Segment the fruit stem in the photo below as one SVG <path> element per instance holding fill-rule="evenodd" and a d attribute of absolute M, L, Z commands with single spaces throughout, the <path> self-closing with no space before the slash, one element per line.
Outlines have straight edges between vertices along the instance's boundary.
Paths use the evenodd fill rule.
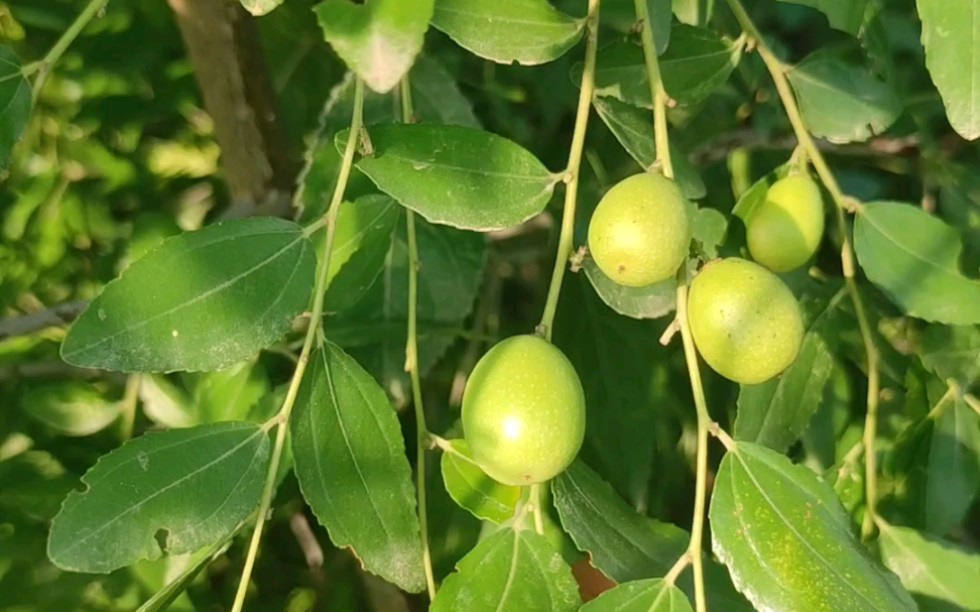
<path fill-rule="evenodd" d="M 841 248 L 842 268 L 847 289 L 852 301 L 866 354 L 868 383 L 867 394 L 867 406 L 864 432 L 865 460 L 865 494 L 867 510 L 862 526 L 862 539 L 866 541 L 873 535 L 877 508 L 877 455 L 875 447 L 878 415 L 878 402 L 880 391 L 879 356 L 873 337 L 871 327 L 856 280 L 855 257 L 848 232 L 845 213 L 855 208 L 852 199 L 844 194 L 816 144 L 806 127 L 786 74 L 790 68 L 776 57 L 766 43 L 739 0 L 726 0 L 744 31 L 755 40 L 756 48 L 772 77 L 782 104 L 796 136 L 821 180 L 834 200 L 836 219 L 842 243 Z"/>
<path fill-rule="evenodd" d="M 417 499 L 424 570 L 428 594 L 431 600 L 435 598 L 436 588 L 428 539 L 426 479 L 426 458 L 428 434 L 418 365 L 418 336 L 417 327 L 418 281 L 419 261 L 414 212 L 406 208 L 407 244 L 409 261 L 408 272 L 408 313 L 405 369 L 410 375 L 412 392 L 416 421 L 416 445 L 417 449 L 416 476 Z M 412 123 L 414 115 L 409 77 L 407 73 L 401 81 L 400 88 L 402 119 L 404 123 Z"/>
<path fill-rule="evenodd" d="M 32 73 L 36 72 L 36 77 L 32 87 L 32 98 L 36 101 L 51 69 L 91 20 L 97 16 L 107 5 L 108 0 L 91 0 L 88 4 L 70 25 L 42 59 L 38 62 L 26 66 L 22 73 L 25 77 Z"/>
<path fill-rule="evenodd" d="M 315 286 L 313 290 L 313 304 L 309 324 L 301 351 L 282 406 L 277 416 L 278 421 L 276 437 L 253 532 L 232 610 L 238 612 L 242 610 L 262 534 L 272 501 L 290 417 L 315 339 L 322 323 L 324 300 L 337 216 L 349 178 L 359 133 L 362 125 L 364 91 L 362 81 L 358 78 L 355 83 L 353 111 L 350 129 L 336 185 L 326 216 L 326 236 Z"/>
<path fill-rule="evenodd" d="M 540 535 L 544 535 L 544 529 L 543 516 L 541 508 L 542 492 L 540 484 L 534 484 L 530 486 L 531 511 L 533 515 L 536 533 Z"/>
<path fill-rule="evenodd" d="M 547 341 L 551 341 L 553 324 L 563 278 L 573 246 L 575 214 L 577 201 L 579 177 L 587 125 L 594 91 L 594 80 L 598 34 L 598 24 L 600 0 L 588 0 L 588 15 L 585 22 L 586 36 L 586 50 L 575 123 L 567 168 L 565 174 L 569 178 L 566 182 L 563 216 L 555 262 L 544 309 L 538 329 Z"/>
<path fill-rule="evenodd" d="M 662 82 L 654 36 L 650 21 L 647 0 L 634 0 L 636 15 L 639 25 L 648 81 L 653 105 L 655 139 L 656 161 L 662 169 L 663 174 L 668 178 L 674 179 L 674 172 L 670 152 L 666 113 L 667 96 Z"/>
<path fill-rule="evenodd" d="M 687 308 L 688 290 L 687 263 L 679 270 L 676 303 L 676 313 L 683 344 L 685 357 L 697 414 L 696 490 L 690 543 L 688 551 L 694 572 L 695 592 L 695 605 L 697 612 L 703 612 L 707 609 L 705 597 L 702 544 L 703 537 L 707 487 L 708 434 L 714 426 L 708 410 L 699 369 L 697 353 L 688 322 Z"/>

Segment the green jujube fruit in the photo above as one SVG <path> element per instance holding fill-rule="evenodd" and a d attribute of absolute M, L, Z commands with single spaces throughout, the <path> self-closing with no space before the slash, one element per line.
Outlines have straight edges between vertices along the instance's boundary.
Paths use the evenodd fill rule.
<path fill-rule="evenodd" d="M 521 335 L 502 340 L 481 358 L 468 379 L 463 397 L 462 420 L 464 436 L 476 464 L 493 479 L 508 485 L 523 486 L 547 481 L 565 470 L 576 456 L 583 442 L 585 429 L 585 396 L 580 380 L 572 364 L 560 350 L 539 336 Z"/>
<path fill-rule="evenodd" d="M 708 263 L 691 283 L 688 301 L 688 322 L 697 349 L 711 368 L 728 379 L 743 384 L 757 384 L 773 378 L 787 368 L 795 359 L 802 342 L 804 327 L 800 308 L 793 294 L 781 279 L 758 264 L 739 258 L 730 258 Z"/>
<path fill-rule="evenodd" d="M 687 256 L 691 237 L 690 207 L 673 181 L 658 173 L 648 172 L 626 178 L 611 188 L 603 197 L 593 213 L 588 232 L 588 244 L 591 255 L 602 272 L 617 284 L 632 287 L 646 286 L 665 280 L 674 275 Z"/>
<path fill-rule="evenodd" d="M 801 174 L 786 177 L 775 182 L 769 189 L 765 199 L 750 215 L 746 224 L 748 250 L 754 260 L 774 272 L 787 272 L 802 266 L 816 253 L 824 232 L 824 213 L 821 195 L 818 186 L 809 176 Z"/>

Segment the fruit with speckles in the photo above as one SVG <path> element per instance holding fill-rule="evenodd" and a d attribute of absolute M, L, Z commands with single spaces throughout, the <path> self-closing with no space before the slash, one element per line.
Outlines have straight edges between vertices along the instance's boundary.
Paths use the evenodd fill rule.
<path fill-rule="evenodd" d="M 611 188 L 603 197 L 593 213 L 588 232 L 588 244 L 591 255 L 604 274 L 618 284 L 631 287 L 647 286 L 667 279 L 675 274 L 687 256 L 691 237 L 691 207 L 673 181 L 658 173 L 648 172 L 626 178 Z"/>
<path fill-rule="evenodd" d="M 583 442 L 585 427 L 585 398 L 581 382 L 572 364 L 560 350 L 539 336 L 521 335 L 506 339 L 496 345 L 481 358 L 468 379 L 463 397 L 462 414 L 463 432 L 476 464 L 492 478 L 504 484 L 522 486 L 548 481 L 566 469 L 576 456 Z"/>
<path fill-rule="evenodd" d="M 815 182 L 807 175 L 799 174 L 786 177 L 775 182 L 769 189 L 765 199 L 751 214 L 746 223 L 746 239 L 750 254 L 755 261 L 775 272 L 787 272 L 800 267 L 816 253 L 824 232 L 824 213 L 820 191 Z"/>
<path fill-rule="evenodd" d="M 691 283 L 688 301 L 688 321 L 695 344 L 704 359 L 712 369 L 729 379 L 744 384 L 758 384 L 779 374 L 793 362 L 801 346 L 804 330 L 802 316 L 796 299 L 782 280 L 758 264 L 739 258 L 729 258 L 708 263 Z"/>

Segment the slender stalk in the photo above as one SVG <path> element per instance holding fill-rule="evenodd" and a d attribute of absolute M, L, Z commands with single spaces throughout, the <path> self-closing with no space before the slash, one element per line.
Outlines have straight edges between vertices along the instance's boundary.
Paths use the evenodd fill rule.
<path fill-rule="evenodd" d="M 91 0 L 88 4 L 69 26 L 44 57 L 39 62 L 26 66 L 24 72 L 25 76 L 31 72 L 36 72 L 37 76 L 32 87 L 32 96 L 35 100 L 44 84 L 51 69 L 87 25 L 107 4 L 109 0 Z"/>
<path fill-rule="evenodd" d="M 544 530 L 543 515 L 541 509 L 542 490 L 540 484 L 534 484 L 530 486 L 530 495 L 532 506 L 532 510 L 536 533 L 540 535 L 544 535 Z"/>
<path fill-rule="evenodd" d="M 428 539 L 426 477 L 426 448 L 428 436 L 418 365 L 418 336 L 417 327 L 418 281 L 419 261 L 414 212 L 406 209 L 407 236 L 409 261 L 408 272 L 409 295 L 408 300 L 408 336 L 406 346 L 406 369 L 410 376 L 416 420 L 417 453 L 416 474 L 416 486 L 424 569 L 429 599 L 434 599 L 436 592 L 435 582 Z M 407 74 L 402 80 L 400 92 L 403 122 L 409 123 L 414 116 L 409 78 Z"/>
<path fill-rule="evenodd" d="M 866 354 L 868 375 L 867 406 L 864 432 L 866 500 L 867 511 L 862 526 L 862 539 L 867 540 L 873 535 L 877 505 L 877 462 L 876 441 L 880 387 L 879 354 L 872 335 L 872 329 L 855 278 L 856 274 L 855 257 L 848 231 L 845 213 L 859 205 L 844 194 L 814 140 L 807 130 L 786 74 L 789 68 L 776 57 L 768 46 L 739 0 L 727 0 L 732 11 L 745 32 L 755 40 L 756 48 L 772 77 L 782 104 L 799 143 L 835 203 L 835 215 L 842 242 L 841 253 L 842 268 L 847 289 L 853 304 Z"/>
<path fill-rule="evenodd" d="M 686 567 L 691 563 L 691 555 L 689 550 L 684 552 L 681 556 L 664 577 L 663 581 L 670 585 L 673 585 Z"/>
<path fill-rule="evenodd" d="M 640 23 L 642 45 L 653 107 L 655 136 L 656 162 L 662 168 L 663 174 L 669 178 L 675 177 L 670 153 L 666 115 L 667 97 L 660 74 L 657 52 L 652 28 L 650 24 L 649 10 L 646 0 L 634 0 L 636 16 Z"/>
<path fill-rule="evenodd" d="M 964 394 L 963 398 L 969 407 L 980 416 L 980 400 L 971 394 Z"/>
<path fill-rule="evenodd" d="M 678 274 L 678 283 L 676 303 L 676 319 L 679 323 L 686 363 L 689 375 L 697 416 L 696 493 L 689 551 L 691 563 L 694 571 L 695 591 L 695 605 L 697 612 L 703 612 L 707 609 L 706 605 L 703 568 L 703 540 L 707 485 L 707 464 L 708 436 L 714 425 L 709 415 L 698 363 L 697 354 L 687 317 L 688 279 L 685 265 Z"/>
<path fill-rule="evenodd" d="M 550 342 L 552 335 L 552 329 L 563 278 L 572 249 L 580 170 L 587 126 L 594 90 L 600 0 L 588 0 L 588 15 L 586 21 L 586 52 L 571 146 L 565 176 L 566 187 L 562 223 L 554 268 L 542 317 L 538 330 Z"/>
<path fill-rule="evenodd" d="M 127 378 L 123 399 L 122 397 L 120 416 L 121 422 L 121 437 L 123 441 L 127 441 L 131 439 L 133 434 L 137 404 L 138 404 L 141 375 L 133 374 Z"/>
<path fill-rule="evenodd" d="M 310 355 L 322 321 L 324 298 L 335 232 L 337 214 L 347 185 L 362 124 L 364 91 L 362 82 L 358 79 L 355 84 L 354 105 L 350 129 L 339 174 L 330 205 L 326 213 L 326 237 L 318 275 L 314 290 L 314 300 L 309 325 L 295 370 L 279 413 L 268 424 L 278 428 L 271 458 L 267 473 L 256 521 L 232 611 L 238 612 L 242 610 L 265 522 L 271 505 L 288 426 L 289 420 Z"/>

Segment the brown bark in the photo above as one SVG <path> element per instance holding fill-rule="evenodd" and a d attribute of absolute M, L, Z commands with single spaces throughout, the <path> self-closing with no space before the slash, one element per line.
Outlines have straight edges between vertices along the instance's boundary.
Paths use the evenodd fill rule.
<path fill-rule="evenodd" d="M 289 214 L 289 200 L 298 167 L 289 157 L 287 139 L 277 118 L 277 103 L 261 48 L 255 20 L 238 3 L 228 0 L 168 0 L 174 12 L 203 96 L 205 109 L 213 120 L 216 139 L 222 151 L 222 162 L 233 203 L 223 217 L 240 217 L 257 214 Z"/>

